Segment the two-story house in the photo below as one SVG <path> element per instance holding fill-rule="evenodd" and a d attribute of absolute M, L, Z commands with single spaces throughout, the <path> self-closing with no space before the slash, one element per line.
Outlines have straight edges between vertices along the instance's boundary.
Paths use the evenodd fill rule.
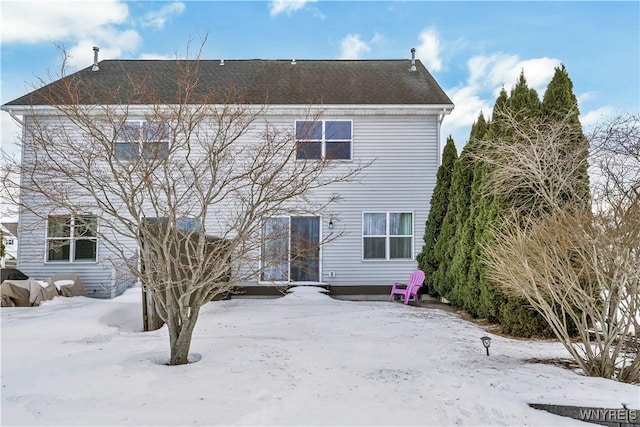
<path fill-rule="evenodd" d="M 318 257 L 303 268 L 282 268 L 262 273 L 247 285 L 291 284 L 298 282 L 325 284 L 333 287 L 385 285 L 407 278 L 416 267 L 416 256 L 422 248 L 422 238 L 439 161 L 442 120 L 454 109 L 452 102 L 421 62 L 412 55 L 411 59 L 379 60 L 200 60 L 198 85 L 205 89 L 233 86 L 248 104 L 262 105 L 268 99 L 269 107 L 264 114 L 272 125 L 288 129 L 309 144 L 299 156 L 345 162 L 361 161 L 370 163 L 356 182 L 342 183 L 326 190 L 340 193 L 341 200 L 330 217 L 286 217 L 264 219 L 288 228 L 290 240 L 300 233 L 319 242 L 335 227 L 340 227 L 341 235 L 323 245 Z M 22 208 L 19 220 L 19 269 L 28 275 L 41 278 L 58 273 L 74 273 L 79 275 L 89 294 L 98 297 L 114 297 L 131 284 L 131 278 L 102 259 L 107 243 L 83 230 L 78 218 L 49 215 L 44 211 L 38 216 Z M 182 60 L 96 60 L 93 65 L 3 105 L 1 109 L 20 119 L 25 128 L 36 119 L 50 114 L 53 109 L 38 92 L 51 90 L 69 79 L 82 82 L 82 90 L 88 94 L 83 102 L 96 105 L 114 101 L 101 97 L 108 87 L 134 91 L 131 81 L 157 82 L 154 102 L 175 103 L 170 81 Z M 135 93 L 119 93 L 120 102 L 139 103 L 125 107 L 145 108 L 145 101 L 136 101 Z M 310 106 L 321 106 L 323 115 L 310 121 L 307 115 Z M 23 188 L 22 201 L 29 199 L 28 188 Z M 96 209 L 96 216 L 88 219 L 100 223 L 100 214 Z M 304 137 L 298 134 L 303 127 L 307 130 Z M 23 163 L 33 157 L 23 155 Z"/>

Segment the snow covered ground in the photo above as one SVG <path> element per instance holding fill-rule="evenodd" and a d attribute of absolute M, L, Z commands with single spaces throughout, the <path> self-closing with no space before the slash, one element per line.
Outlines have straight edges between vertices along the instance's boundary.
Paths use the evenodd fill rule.
<path fill-rule="evenodd" d="M 133 288 L 114 300 L 97 300 L 84 297 L 56 298 L 36 308 L 1 308 L 2 425 L 111 425 L 196 426 L 207 425 L 529 425 L 592 425 L 529 408 L 527 402 L 621 408 L 621 401 L 636 409 L 640 408 L 640 387 L 585 376 L 551 365 L 525 363 L 529 358 L 569 357 L 559 343 L 509 339 L 494 335 L 488 358 L 479 338 L 487 331 L 448 312 L 385 302 L 355 302 L 334 300 L 311 287 L 297 287 L 293 293 L 278 299 L 237 299 L 208 303 L 201 312 L 191 349 L 195 363 L 178 367 L 165 366 L 169 353 L 166 327 L 154 332 L 141 333 L 141 289 Z"/>

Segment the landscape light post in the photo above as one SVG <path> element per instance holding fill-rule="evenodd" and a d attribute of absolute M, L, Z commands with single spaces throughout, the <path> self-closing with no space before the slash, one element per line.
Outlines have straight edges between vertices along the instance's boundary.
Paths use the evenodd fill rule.
<path fill-rule="evenodd" d="M 482 342 L 482 343 L 486 350 L 487 356 L 489 356 L 489 349 L 491 342 L 491 338 L 487 336 L 484 336 L 480 338 Z"/>

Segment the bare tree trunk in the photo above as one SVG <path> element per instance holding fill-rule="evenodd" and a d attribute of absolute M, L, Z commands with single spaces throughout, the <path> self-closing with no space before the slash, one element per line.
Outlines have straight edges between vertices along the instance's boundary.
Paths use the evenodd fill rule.
<path fill-rule="evenodd" d="M 188 363 L 188 357 L 194 328 L 195 328 L 199 312 L 199 307 L 198 309 L 190 310 L 190 316 L 178 317 L 182 321 L 178 326 L 174 320 L 168 323 L 170 346 L 171 355 L 169 365 L 179 365 Z"/>

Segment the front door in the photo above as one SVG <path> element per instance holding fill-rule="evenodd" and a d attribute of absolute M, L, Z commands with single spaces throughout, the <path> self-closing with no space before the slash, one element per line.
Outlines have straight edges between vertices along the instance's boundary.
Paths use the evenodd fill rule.
<path fill-rule="evenodd" d="M 320 273 L 320 217 L 278 217 L 265 220 L 262 231 L 263 236 L 262 251 L 262 267 L 261 280 L 279 282 L 319 282 Z"/>

